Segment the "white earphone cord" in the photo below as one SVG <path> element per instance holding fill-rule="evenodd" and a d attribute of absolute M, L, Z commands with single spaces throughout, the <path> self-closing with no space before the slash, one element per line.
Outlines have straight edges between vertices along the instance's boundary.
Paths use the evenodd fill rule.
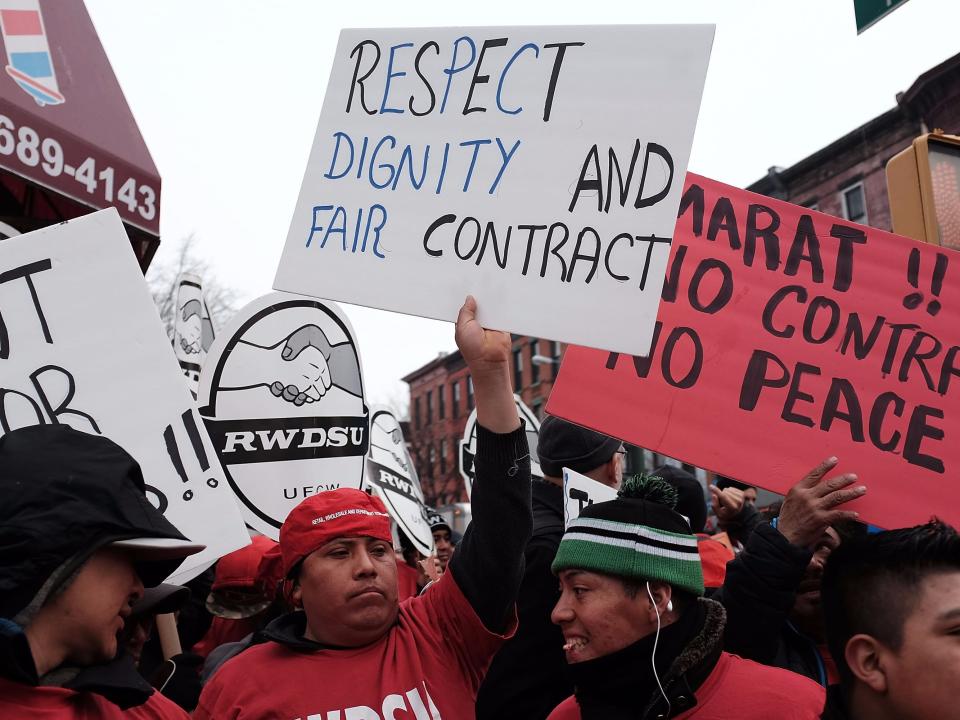
<path fill-rule="evenodd" d="M 669 717 L 672 709 L 672 705 L 664 690 L 657 671 L 655 660 L 661 626 L 660 613 L 655 601 L 648 581 L 646 584 L 647 591 L 656 614 L 657 622 L 657 628 L 651 658 L 651 663 L 655 679 L 662 696 L 667 704 L 667 709 L 666 716 Z"/>

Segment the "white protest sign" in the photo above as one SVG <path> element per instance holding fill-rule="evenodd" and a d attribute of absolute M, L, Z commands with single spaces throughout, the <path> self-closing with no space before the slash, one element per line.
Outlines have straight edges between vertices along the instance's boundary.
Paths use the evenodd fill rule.
<path fill-rule="evenodd" d="M 468 498 L 472 496 L 472 487 L 475 477 L 474 459 L 476 454 L 477 411 L 474 407 L 465 425 L 463 436 L 459 443 L 458 466 L 461 476 L 464 480 Z M 531 477 L 536 478 L 542 478 L 543 474 L 539 464 L 537 450 L 540 427 L 540 423 L 534 412 L 524 404 L 518 395 L 513 395 L 520 419 L 525 422 L 525 432 L 529 449 L 531 464 Z"/>
<path fill-rule="evenodd" d="M 182 273 L 177 279 L 177 288 L 173 344 L 174 351 L 192 394 L 196 398 L 198 390 L 200 370 L 216 334 L 202 291 L 201 279 L 197 276 L 189 273 Z"/>
<path fill-rule="evenodd" d="M 241 309 L 214 342 L 200 376 L 199 407 L 229 483 L 241 505 L 247 524 L 277 541 L 280 527 L 290 510 L 309 495 L 342 487 L 361 488 L 369 440 L 368 413 L 364 400 L 361 364 L 351 325 L 337 305 L 285 293 L 272 293 L 257 299 Z"/>
<path fill-rule="evenodd" d="M 564 516 L 565 528 L 569 526 L 572 521 L 580 515 L 584 508 L 592 504 L 615 499 L 618 493 L 615 489 L 565 467 L 562 470 L 563 476 Z"/>
<path fill-rule="evenodd" d="M 384 502 L 391 516 L 420 553 L 426 556 L 432 555 L 434 549 L 431 529 L 426 520 L 422 488 L 407 448 L 400 424 L 393 412 L 386 407 L 374 405 L 370 409 L 370 444 L 366 464 L 366 483 Z"/>
<path fill-rule="evenodd" d="M 40 423 L 65 423 L 80 431 L 104 435 L 119 444 L 140 463 L 150 499 L 185 536 L 208 545 L 206 551 L 188 558 L 174 577 L 183 582 L 221 556 L 247 544 L 250 540 L 194 403 L 170 352 L 167 338 L 116 209 L 109 209 L 0 243 L 0 408 L 0 433 Z"/>
<path fill-rule="evenodd" d="M 713 25 L 631 26 L 599 26 L 346 30 L 341 33 L 312 150 L 274 284 L 274 288 L 444 320 L 454 320 L 467 292 L 478 298 L 481 324 L 518 333 L 639 355 L 649 350 L 714 34 Z"/>

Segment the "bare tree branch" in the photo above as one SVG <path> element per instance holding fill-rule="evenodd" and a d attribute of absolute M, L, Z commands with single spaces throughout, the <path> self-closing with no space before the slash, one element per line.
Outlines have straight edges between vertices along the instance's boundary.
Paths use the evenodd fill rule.
<path fill-rule="evenodd" d="M 173 336 L 177 296 L 177 279 L 181 273 L 188 272 L 198 276 L 201 280 L 203 292 L 214 326 L 218 330 L 226 324 L 236 311 L 238 293 L 233 289 L 222 285 L 216 278 L 207 262 L 197 257 L 195 253 L 195 236 L 191 234 L 181 240 L 177 253 L 173 261 L 165 264 L 153 263 L 149 269 L 146 279 L 163 323 L 169 337 Z"/>

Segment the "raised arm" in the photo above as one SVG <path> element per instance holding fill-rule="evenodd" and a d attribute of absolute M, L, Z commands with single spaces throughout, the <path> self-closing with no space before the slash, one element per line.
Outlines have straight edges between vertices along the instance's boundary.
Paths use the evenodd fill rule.
<path fill-rule="evenodd" d="M 511 341 L 508 333 L 485 330 L 476 320 L 477 302 L 469 296 L 460 311 L 456 327 L 456 341 L 472 375 L 478 416 L 476 466 L 476 477 L 472 492 L 472 521 L 451 560 L 450 569 L 457 584 L 486 627 L 493 632 L 503 632 L 509 624 L 523 572 L 523 552 L 532 530 L 529 450 L 513 397 L 509 368 Z"/>

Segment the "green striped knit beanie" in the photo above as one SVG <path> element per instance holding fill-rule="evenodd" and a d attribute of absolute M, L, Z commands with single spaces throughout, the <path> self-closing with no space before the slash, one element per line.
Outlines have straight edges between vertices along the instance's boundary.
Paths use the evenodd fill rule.
<path fill-rule="evenodd" d="M 675 488 L 659 478 L 640 475 L 625 481 L 617 499 L 590 505 L 570 524 L 563 536 L 552 566 L 554 575 L 565 569 L 576 568 L 636 580 L 657 580 L 699 596 L 704 595 L 704 584 L 697 539 L 686 520 L 673 509 L 677 497 Z"/>

